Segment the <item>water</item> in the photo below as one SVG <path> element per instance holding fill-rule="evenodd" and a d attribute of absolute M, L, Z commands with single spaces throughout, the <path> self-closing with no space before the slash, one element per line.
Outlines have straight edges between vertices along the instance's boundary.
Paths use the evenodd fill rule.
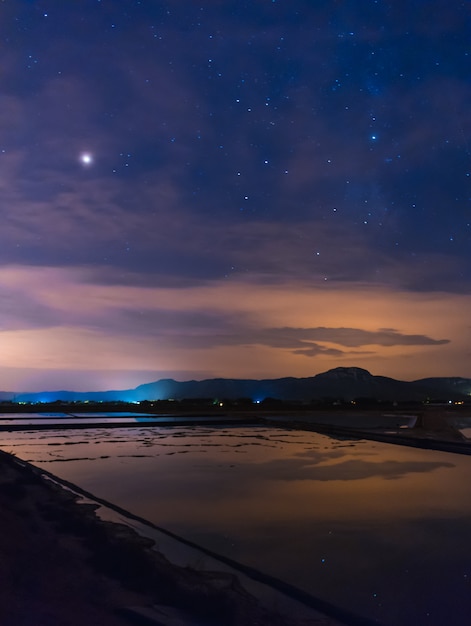
<path fill-rule="evenodd" d="M 390 626 L 413 624 L 468 624 L 471 607 L 471 457 L 365 441 L 340 440 L 315 433 L 259 427 L 190 427 L 153 427 L 2 433 L 2 448 L 190 540 L 277 577 L 320 598 Z"/>
<path fill-rule="evenodd" d="M 61 429 L 71 426 L 84 427 L 115 425 L 127 425 L 136 426 L 141 424 L 168 425 L 175 424 L 208 423 L 235 422 L 241 422 L 240 418 L 223 417 L 215 415 L 202 418 L 197 416 L 161 415 L 151 415 L 144 413 L 134 413 L 124 412 L 102 413 L 32 413 L 0 414 L 0 430 L 6 430 L 10 428 L 21 430 L 30 425 L 36 429 L 44 427 L 53 428 L 58 425 Z"/>

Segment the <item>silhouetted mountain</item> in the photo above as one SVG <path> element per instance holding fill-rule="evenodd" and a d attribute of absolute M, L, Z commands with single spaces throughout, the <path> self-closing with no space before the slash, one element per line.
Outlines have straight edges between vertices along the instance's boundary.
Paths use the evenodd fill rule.
<path fill-rule="evenodd" d="M 117 401 L 132 402 L 147 400 L 219 398 L 224 399 L 250 398 L 255 401 L 271 398 L 289 401 L 309 402 L 313 400 L 332 399 L 348 401 L 358 398 L 368 398 L 385 401 L 459 400 L 471 396 L 471 379 L 459 378 L 428 378 L 411 382 L 402 381 L 380 376 L 374 376 L 364 369 L 353 367 L 339 367 L 313 377 L 303 378 L 285 378 L 261 380 L 227 379 L 223 378 L 179 382 L 172 379 L 164 379 L 151 383 L 140 385 L 134 389 L 97 392 L 88 392 L 59 391 L 35 393 L 0 394 L 0 398 L 26 402 L 51 402 L 59 400 L 70 402 L 74 401 L 109 402 Z"/>
<path fill-rule="evenodd" d="M 0 391 L 0 401 L 10 401 L 14 399 L 16 395 L 14 392 L 12 392 Z"/>
<path fill-rule="evenodd" d="M 437 394 L 444 398 L 450 396 L 450 398 L 459 396 L 470 397 L 471 393 L 471 380 L 466 378 L 458 377 L 444 377 L 442 378 L 438 377 L 416 380 L 413 384 L 422 386 L 428 389 L 434 389 L 434 397 L 437 397 Z"/>

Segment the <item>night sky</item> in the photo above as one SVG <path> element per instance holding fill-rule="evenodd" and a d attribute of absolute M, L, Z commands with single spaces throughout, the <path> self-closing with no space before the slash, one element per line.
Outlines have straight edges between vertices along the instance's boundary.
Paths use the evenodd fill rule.
<path fill-rule="evenodd" d="M 449 0 L 213 0 L 205 2 L 142 0 L 0 0 L 0 295 L 1 301 L 0 390 L 125 388 L 166 377 L 182 380 L 216 377 L 267 378 L 314 375 L 337 366 L 359 366 L 377 374 L 408 380 L 429 376 L 471 376 L 471 3 Z"/>

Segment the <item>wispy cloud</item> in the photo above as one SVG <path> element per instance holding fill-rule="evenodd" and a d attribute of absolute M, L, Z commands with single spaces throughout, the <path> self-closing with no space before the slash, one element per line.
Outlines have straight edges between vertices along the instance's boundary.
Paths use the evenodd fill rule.
<path fill-rule="evenodd" d="M 123 285 L 109 278 L 110 269 L 105 270 L 106 282 L 99 282 L 101 271 L 94 274 L 90 268 L 49 268 L 10 266 L 0 269 L 0 287 L 4 297 L 1 338 L 3 346 L 0 367 L 14 362 L 17 367 L 59 369 L 121 369 L 131 371 L 186 372 L 241 377 L 275 377 L 285 375 L 287 361 L 292 375 L 305 376 L 343 364 L 363 366 L 375 373 L 407 378 L 434 374 L 434 360 L 438 358 L 450 375 L 460 371 L 461 338 L 469 331 L 465 311 L 470 304 L 468 296 L 450 296 L 445 301 L 441 294 L 419 294 L 355 285 L 268 284 L 264 282 L 224 281 L 175 286 Z M 384 370 L 384 365 L 393 357 L 398 366 L 394 372 Z"/>

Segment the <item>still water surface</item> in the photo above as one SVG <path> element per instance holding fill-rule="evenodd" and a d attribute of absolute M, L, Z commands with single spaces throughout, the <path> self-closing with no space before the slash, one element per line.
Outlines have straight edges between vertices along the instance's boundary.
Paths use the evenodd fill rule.
<path fill-rule="evenodd" d="M 286 581 L 321 598 L 387 625 L 410 624 L 469 624 L 471 606 L 471 457 L 365 441 L 340 440 L 316 433 L 259 427 L 153 427 L 2 433 L 2 448 L 150 521 L 199 544 Z"/>

